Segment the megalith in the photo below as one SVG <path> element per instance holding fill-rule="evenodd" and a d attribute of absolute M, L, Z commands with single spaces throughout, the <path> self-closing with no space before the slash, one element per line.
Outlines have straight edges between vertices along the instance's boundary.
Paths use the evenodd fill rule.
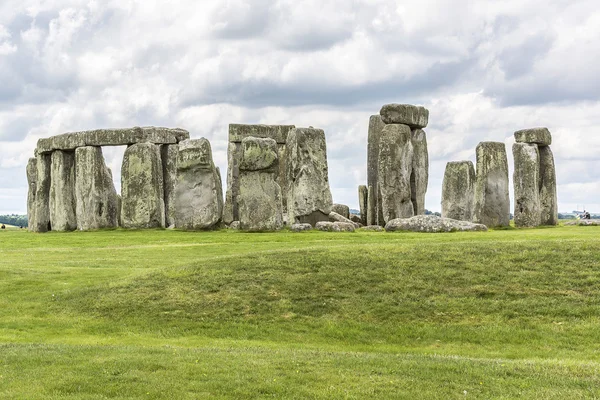
<path fill-rule="evenodd" d="M 33 232 L 36 219 L 35 214 L 36 208 L 36 204 L 35 197 L 36 199 L 37 175 L 37 158 L 29 158 L 26 168 L 26 172 L 28 184 L 27 210 L 28 220 L 28 229 Z"/>
<path fill-rule="evenodd" d="M 33 218 L 29 223 L 29 227 L 32 232 L 46 232 L 51 230 L 50 212 L 49 203 L 51 180 L 51 154 L 46 154 L 38 153 L 36 157 L 36 171 L 35 194 Z"/>
<path fill-rule="evenodd" d="M 456 162 L 448 162 L 446 166 L 442 187 L 442 217 L 462 221 L 472 221 L 474 214 L 474 193 L 476 178 L 474 167 L 472 161 L 460 161 Z"/>
<path fill-rule="evenodd" d="M 105 163 L 101 148 L 93 146 L 86 146 L 75 149 L 75 185 L 77 226 L 79 230 L 88 230 L 106 228 L 114 228 L 118 226 L 118 198 L 110 172 Z"/>
<path fill-rule="evenodd" d="M 177 144 L 161 145 L 161 154 L 163 174 L 164 195 L 165 217 L 165 227 L 172 227 L 175 223 L 175 190 L 177 178 L 177 166 L 178 150 L 179 148 Z"/>
<path fill-rule="evenodd" d="M 477 168 L 476 173 L 476 180 L 474 202 L 474 222 L 483 224 L 489 227 L 508 226 L 510 221 L 510 210 L 508 166 L 505 144 L 500 142 L 480 142 L 476 149 Z"/>
<path fill-rule="evenodd" d="M 535 144 L 541 146 L 550 146 L 552 142 L 551 132 L 546 128 L 531 128 L 517 131 L 514 133 L 515 141 L 518 143 L 522 143 Z"/>
<path fill-rule="evenodd" d="M 188 230 L 204 230 L 218 227 L 222 219 L 223 207 L 223 197 L 220 174 L 214 164 L 210 142 L 204 138 L 192 140 L 186 140 L 180 143 L 176 163 L 176 182 L 174 196 L 174 222 L 176 228 Z"/>
<path fill-rule="evenodd" d="M 328 221 L 332 206 L 332 198 L 328 176 L 328 169 L 325 133 L 322 129 L 308 128 L 293 128 L 288 136 L 286 144 L 287 176 L 288 187 L 287 200 L 288 224 L 309 223 L 314 227 L 318 221 Z"/>
<path fill-rule="evenodd" d="M 411 130 L 408 125 L 396 124 L 389 124 L 384 127 L 381 133 L 378 160 L 378 205 L 385 223 L 396 218 L 408 218 L 414 216 L 414 209 L 411 198 L 412 194 L 411 187 L 411 177 L 413 158 L 413 148 L 411 138 Z"/>
<path fill-rule="evenodd" d="M 75 189 L 75 153 L 72 151 L 67 151 L 55 150 L 51 156 L 51 180 L 49 204 L 50 210 L 50 218 L 52 230 L 59 231 L 71 231 L 77 229 Z"/>
<path fill-rule="evenodd" d="M 421 106 L 417 106 L 406 104 L 392 104 L 384 105 L 380 111 L 381 118 L 384 124 L 398 124 L 407 125 L 413 129 L 420 129 L 424 128 L 428 125 L 429 111 L 425 108 Z"/>
<path fill-rule="evenodd" d="M 413 150 L 411 182 L 411 202 L 412 200 L 415 215 L 425 215 L 425 198 L 428 186 L 429 170 L 429 162 L 426 135 L 425 131 L 419 128 L 411 130 L 411 138 Z"/>
<path fill-rule="evenodd" d="M 550 146 L 539 146 L 540 166 L 540 190 L 539 194 L 540 204 L 540 221 L 541 225 L 558 225 L 558 219 L 557 187 L 555 165 L 554 158 Z"/>
<path fill-rule="evenodd" d="M 514 171 L 513 175 L 514 193 L 514 218 L 515 226 L 520 227 L 534 227 L 539 226 L 541 220 L 539 195 L 540 185 L 540 157 L 537 145 L 525 143 L 514 143 L 512 148 L 514 159 Z"/>
<path fill-rule="evenodd" d="M 363 185 L 359 185 L 358 189 L 359 207 L 361 222 L 363 225 L 367 225 L 368 199 L 368 190 L 367 186 Z"/>
<path fill-rule="evenodd" d="M 293 125 L 265 125 L 229 124 L 229 131 L 228 159 L 227 182 L 227 186 L 223 219 L 226 224 L 239 220 L 239 210 L 237 197 L 239 194 L 239 169 L 243 151 L 242 146 L 243 139 L 248 137 L 263 138 L 270 138 L 275 140 L 277 149 L 278 159 L 278 165 L 275 177 L 277 182 L 282 190 L 283 198 L 282 200 L 285 207 L 287 200 L 286 195 L 288 186 L 286 172 L 287 159 L 285 158 L 287 136 L 294 127 Z"/>
<path fill-rule="evenodd" d="M 373 225 L 377 224 L 377 206 L 378 202 L 377 195 L 377 188 L 379 144 L 381 133 L 385 125 L 382 120 L 381 115 L 371 115 L 369 122 L 368 134 L 367 167 L 367 188 L 373 187 L 373 191 L 368 194 L 367 217 L 367 225 Z"/>
<path fill-rule="evenodd" d="M 340 204 L 334 203 L 332 206 L 331 210 L 336 213 L 342 215 L 344 218 L 349 219 L 350 217 L 350 207 L 344 204 Z"/>
<path fill-rule="evenodd" d="M 276 140 L 269 138 L 246 137 L 242 140 L 241 147 L 242 156 L 239 165 L 239 192 L 237 196 L 237 204 L 239 216 L 240 229 L 252 232 L 280 230 L 283 226 L 282 191 L 276 179 L 279 169 L 279 154 Z"/>
<path fill-rule="evenodd" d="M 135 229 L 148 228 L 165 228 L 165 220 L 163 168 L 159 146 L 151 143 L 138 143 L 128 147 L 125 152 L 122 165 L 121 176 L 121 195 L 122 199 L 121 212 L 121 219 L 122 227 Z"/>

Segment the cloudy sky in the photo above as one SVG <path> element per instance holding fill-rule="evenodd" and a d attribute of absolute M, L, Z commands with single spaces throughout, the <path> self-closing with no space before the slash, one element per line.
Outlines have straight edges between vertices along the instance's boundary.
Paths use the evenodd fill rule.
<path fill-rule="evenodd" d="M 357 207 L 357 186 L 366 182 L 366 143 L 369 115 L 377 113 L 383 104 L 395 102 L 425 105 L 430 111 L 430 123 L 427 129 L 430 155 L 430 180 L 426 208 L 439 211 L 443 172 L 447 161 L 474 159 L 478 141 L 505 141 L 509 154 L 514 130 L 545 125 L 552 132 L 558 179 L 560 212 L 584 207 L 600 213 L 600 71 L 600 3 L 596 0 L 512 0 L 496 1 L 442 0 L 178 0 L 1 0 L 0 5 L 0 213 L 26 211 L 26 164 L 39 138 L 77 130 L 154 125 L 186 128 L 193 138 L 206 137 L 211 141 L 216 162 L 225 172 L 228 123 L 290 124 L 320 127 L 326 131 L 333 200 Z M 118 180 L 123 148 L 105 149 L 105 155 Z"/>

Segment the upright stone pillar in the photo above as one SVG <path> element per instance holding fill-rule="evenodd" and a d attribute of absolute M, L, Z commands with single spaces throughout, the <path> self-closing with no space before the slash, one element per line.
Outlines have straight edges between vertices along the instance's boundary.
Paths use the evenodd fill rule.
<path fill-rule="evenodd" d="M 161 148 L 161 153 L 163 173 L 164 193 L 165 215 L 165 227 L 172 227 L 175 223 L 175 188 L 177 180 L 177 170 L 178 144 L 173 144 L 171 145 L 163 145 Z"/>
<path fill-rule="evenodd" d="M 510 220 L 510 204 L 509 193 L 508 164 L 504 142 L 480 142 L 476 149 L 477 164 L 475 194 L 475 213 L 474 222 L 483 224 L 489 227 L 509 226 Z"/>
<path fill-rule="evenodd" d="M 539 146 L 540 164 L 540 211 L 541 217 L 539 222 L 543 225 L 558 225 L 558 219 L 557 185 L 554 158 L 550 146 Z"/>
<path fill-rule="evenodd" d="M 280 230 L 283 226 L 282 194 L 280 186 L 275 179 L 279 169 L 277 144 L 274 139 L 266 138 L 245 137 L 241 142 L 242 156 L 239 168 L 239 193 L 237 197 L 239 210 L 240 229 L 253 232 Z"/>
<path fill-rule="evenodd" d="M 368 188 L 364 185 L 360 185 L 358 188 L 359 206 L 361 221 L 362 224 L 366 226 L 368 217 Z"/>
<path fill-rule="evenodd" d="M 317 222 L 329 221 L 329 214 L 332 209 L 332 197 L 329 184 L 326 142 L 324 130 L 309 128 L 295 128 L 288 135 L 286 146 L 288 193 L 287 206 L 289 226 L 296 223 L 308 223 L 315 227 Z"/>
<path fill-rule="evenodd" d="M 514 203 L 514 216 L 515 226 L 520 227 L 534 227 L 539 226 L 541 220 L 539 195 L 540 183 L 539 175 L 540 171 L 540 159 L 537 145 L 524 143 L 515 143 L 512 148 L 514 159 L 514 171 L 513 178 L 515 202 Z"/>
<path fill-rule="evenodd" d="M 429 162 L 426 135 L 425 131 L 421 129 L 412 129 L 413 158 L 411 178 L 411 198 L 413 205 L 415 215 L 425 215 L 425 198 L 428 186 L 429 168 Z"/>
<path fill-rule="evenodd" d="M 35 213 L 36 211 L 36 205 L 37 177 L 37 158 L 30 158 L 26 168 L 26 172 L 28 183 L 27 211 L 28 219 L 28 229 L 31 231 L 35 231 L 34 228 L 36 221 Z"/>
<path fill-rule="evenodd" d="M 442 188 L 442 217 L 462 221 L 472 221 L 474 214 L 474 194 L 476 178 L 474 166 L 471 161 L 460 161 L 458 162 L 451 162 L 447 163 L 444 176 Z"/>
<path fill-rule="evenodd" d="M 111 174 L 105 163 L 101 148 L 93 146 L 78 147 L 75 152 L 75 183 L 76 203 L 77 225 L 79 230 L 90 230 L 106 228 L 114 228 L 118 226 L 118 196 L 115 189 Z"/>
<path fill-rule="evenodd" d="M 378 193 L 377 189 L 378 185 L 378 170 L 379 142 L 383 128 L 385 126 L 380 115 L 372 115 L 369 122 L 368 139 L 367 164 L 367 186 L 374 188 L 370 195 L 368 195 L 367 216 L 367 225 L 377 225 L 377 215 Z"/>
<path fill-rule="evenodd" d="M 51 179 L 51 154 L 46 154 L 38 153 L 36 157 L 36 172 L 35 197 L 33 219 L 29 224 L 30 230 L 33 232 L 46 232 L 51 230 L 50 212 L 49 203 Z"/>
<path fill-rule="evenodd" d="M 175 227 L 179 229 L 192 230 L 201 230 L 217 228 L 222 221 L 223 205 L 223 198 L 220 173 L 214 164 L 210 142 L 204 138 L 180 142 L 177 163 L 177 181 L 174 198 L 175 220 Z"/>
<path fill-rule="evenodd" d="M 50 206 L 50 217 L 52 230 L 59 231 L 71 231 L 77 229 L 75 189 L 75 152 L 56 150 L 51 155 L 52 164 L 51 169 Z"/>
<path fill-rule="evenodd" d="M 413 162 L 413 148 L 411 140 L 411 130 L 409 126 L 400 124 L 389 124 L 384 127 L 381 133 L 378 160 L 378 195 L 384 224 L 396 218 L 409 218 L 414 216 L 414 208 L 411 199 L 411 174 Z"/>
<path fill-rule="evenodd" d="M 122 166 L 121 185 L 122 204 L 121 209 L 121 219 L 123 227 L 136 229 L 145 228 L 165 228 L 164 190 L 163 171 L 159 147 L 151 143 L 139 143 L 128 147 L 125 152 Z"/>

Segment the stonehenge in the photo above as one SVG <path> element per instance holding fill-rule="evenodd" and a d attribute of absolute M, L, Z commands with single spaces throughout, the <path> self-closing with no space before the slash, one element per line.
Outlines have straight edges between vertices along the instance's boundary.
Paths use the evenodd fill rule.
<path fill-rule="evenodd" d="M 489 227 L 509 226 L 510 220 L 510 210 L 508 166 L 505 144 L 501 142 L 480 142 L 476 149 L 476 158 L 477 162 L 474 201 L 474 218 L 473 222 L 485 225 Z"/>
<path fill-rule="evenodd" d="M 360 185 L 358 188 L 359 203 L 359 207 L 361 222 L 363 225 L 367 225 L 368 213 L 367 215 L 368 209 L 368 188 L 364 185 Z"/>
<path fill-rule="evenodd" d="M 556 186 L 556 175 L 553 154 L 550 147 L 552 140 L 550 131 L 546 128 L 534 128 L 517 131 L 513 134 L 516 142 L 513 146 L 514 170 L 513 180 L 515 201 L 514 208 L 514 217 L 515 225 L 519 227 L 533 227 L 541 225 L 558 225 L 558 216 Z"/>
<path fill-rule="evenodd" d="M 474 167 L 472 161 L 460 161 L 456 162 L 448 162 L 446 166 L 442 187 L 442 196 L 441 211 L 442 217 L 462 221 L 472 221 L 474 214 L 474 194 L 476 177 Z"/>
<path fill-rule="evenodd" d="M 334 203 L 336 204 L 333 204 L 331 210 L 336 213 L 342 215 L 344 218 L 349 219 L 350 217 L 350 209 L 347 205 Z"/>
<path fill-rule="evenodd" d="M 75 153 L 61 150 L 56 150 L 51 155 L 51 169 L 49 203 L 51 226 L 52 230 L 63 231 L 71 231 L 77 229 L 76 207 L 75 184 Z"/>
<path fill-rule="evenodd" d="M 396 218 L 425 214 L 425 197 L 427 190 L 429 174 L 429 162 L 425 128 L 428 123 L 429 111 L 423 107 L 403 104 L 387 104 L 382 107 L 379 115 L 370 116 L 367 152 L 367 183 L 366 225 L 377 225 L 384 226 L 387 222 Z"/>

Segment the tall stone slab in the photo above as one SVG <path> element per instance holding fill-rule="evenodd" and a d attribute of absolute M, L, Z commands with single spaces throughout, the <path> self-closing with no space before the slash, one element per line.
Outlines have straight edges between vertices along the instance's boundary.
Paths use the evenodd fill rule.
<path fill-rule="evenodd" d="M 425 131 L 421 129 L 413 129 L 411 133 L 411 138 L 413 150 L 413 157 L 411 179 L 411 202 L 412 200 L 415 215 L 425 215 L 425 198 L 428 186 L 429 170 L 429 161 L 426 135 Z"/>
<path fill-rule="evenodd" d="M 462 221 L 472 221 L 474 214 L 474 195 L 476 176 L 474 167 L 472 161 L 460 161 L 458 162 L 451 162 L 447 163 L 443 180 L 442 191 L 442 217 Z"/>
<path fill-rule="evenodd" d="M 176 143 L 171 145 L 165 145 L 161 146 L 161 153 L 163 174 L 164 192 L 165 218 L 165 226 L 170 227 L 175 224 L 175 190 L 177 179 L 177 163 L 178 151 L 179 147 Z"/>
<path fill-rule="evenodd" d="M 514 159 L 514 171 L 513 175 L 514 193 L 514 218 L 515 226 L 520 227 L 534 227 L 539 226 L 541 221 L 539 192 L 540 190 L 540 157 L 537 145 L 525 143 L 515 143 L 512 148 Z"/>
<path fill-rule="evenodd" d="M 474 222 L 483 224 L 489 227 L 508 226 L 510 222 L 510 210 L 508 166 L 506 151 L 504 143 L 498 142 L 480 142 L 476 149 L 477 167 L 476 174 Z"/>
<path fill-rule="evenodd" d="M 77 229 L 75 187 L 75 153 L 72 151 L 67 151 L 55 150 L 51 156 L 51 180 L 49 204 L 50 208 L 50 217 L 52 230 L 59 231 L 72 231 Z"/>
<path fill-rule="evenodd" d="M 250 137 L 261 138 L 270 138 L 275 140 L 279 159 L 278 164 L 278 169 L 276 175 L 276 181 L 280 186 L 284 195 L 283 203 L 286 204 L 287 200 L 286 196 L 288 184 L 286 180 L 286 169 L 287 161 L 285 157 L 285 145 L 288 134 L 295 127 L 291 125 L 263 125 L 229 124 L 229 131 L 228 161 L 227 182 L 227 187 L 224 214 L 224 223 L 229 224 L 233 221 L 239 220 L 239 210 L 237 198 L 239 194 L 239 166 L 242 156 L 242 148 L 241 144 L 244 138 Z"/>
<path fill-rule="evenodd" d="M 377 225 L 377 206 L 378 202 L 377 195 L 377 188 L 379 145 L 381 133 L 385 125 L 382 120 L 381 115 L 371 115 L 369 122 L 368 138 L 367 159 L 367 187 L 371 187 L 374 189 L 368 197 L 367 216 L 367 225 Z"/>
<path fill-rule="evenodd" d="M 383 221 L 378 221 L 386 223 L 396 218 L 409 218 L 414 216 L 414 209 L 411 198 L 412 194 L 411 187 L 411 175 L 413 163 L 413 149 L 410 126 L 400 124 L 389 124 L 384 127 L 381 134 L 378 161 L 378 194 Z"/>
<path fill-rule="evenodd" d="M 36 205 L 37 177 L 37 158 L 29 158 L 26 168 L 26 172 L 28 184 L 27 210 L 28 220 L 28 229 L 33 232 L 36 221 L 35 213 L 36 209 Z"/>
<path fill-rule="evenodd" d="M 359 207 L 361 220 L 361 223 L 366 226 L 367 222 L 368 214 L 367 216 L 368 208 L 368 188 L 364 185 L 360 185 L 358 188 Z"/>
<path fill-rule="evenodd" d="M 242 150 L 242 156 L 239 166 L 239 193 L 237 197 L 239 212 L 240 229 L 252 232 L 280 230 L 283 226 L 283 212 L 281 188 L 276 181 L 276 176 L 279 170 L 279 155 L 277 144 L 274 139 L 266 138 L 247 137 L 242 140 L 241 146 Z"/>
<path fill-rule="evenodd" d="M 49 203 L 51 179 L 51 155 L 49 154 L 38 153 L 36 157 L 36 175 L 35 196 L 33 218 L 29 225 L 31 232 L 46 232 L 51 230 L 50 212 Z"/>
<path fill-rule="evenodd" d="M 287 198 L 288 224 L 292 225 L 296 223 L 309 223 L 314 226 L 321 221 L 328 221 L 333 203 L 328 176 L 327 154 L 325 133 L 322 129 L 308 128 L 295 128 L 288 134 L 286 146 L 287 172 L 288 189 Z"/>
<path fill-rule="evenodd" d="M 203 230 L 217 228 L 222 220 L 223 206 L 223 199 L 220 173 L 214 164 L 210 142 L 204 138 L 194 140 L 188 140 L 180 142 L 178 152 L 176 182 L 174 201 L 175 217 L 175 228 L 189 230 Z"/>
<path fill-rule="evenodd" d="M 118 226 L 119 213 L 118 208 L 118 196 L 115 189 L 111 174 L 105 163 L 101 148 L 93 146 L 78 147 L 75 151 L 75 183 L 77 226 L 79 230 L 90 230 L 106 228 L 114 228 Z"/>
<path fill-rule="evenodd" d="M 165 228 L 165 220 L 164 191 L 163 168 L 159 146 L 151 143 L 138 143 L 128 147 L 124 155 L 121 174 L 121 195 L 122 199 L 121 214 L 122 227 L 135 229 L 148 228 Z"/>
<path fill-rule="evenodd" d="M 558 225 L 558 219 L 557 187 L 555 165 L 553 154 L 549 146 L 539 146 L 540 166 L 540 190 L 539 194 L 540 202 L 540 221 L 541 225 Z"/>

